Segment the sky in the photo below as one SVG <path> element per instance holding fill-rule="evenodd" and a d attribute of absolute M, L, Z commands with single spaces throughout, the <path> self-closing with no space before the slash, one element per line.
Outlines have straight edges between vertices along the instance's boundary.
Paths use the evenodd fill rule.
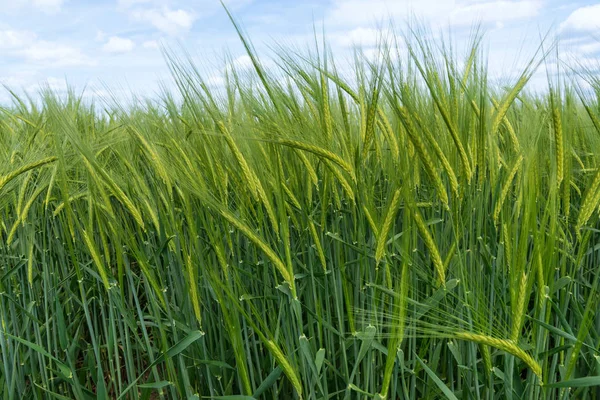
<path fill-rule="evenodd" d="M 225 52 L 229 53 L 237 67 L 247 67 L 249 60 L 219 0 L 0 0 L 0 84 L 18 92 L 25 91 L 34 96 L 43 85 L 63 94 L 68 86 L 87 96 L 114 96 L 125 100 L 133 94 L 149 97 L 159 96 L 161 86 L 174 87 L 161 47 L 189 53 L 214 85 L 221 83 L 219 76 L 226 67 Z M 375 49 L 380 29 L 387 30 L 393 20 L 393 30 L 400 32 L 408 19 L 417 19 L 431 28 L 432 32 L 450 32 L 458 48 L 466 43 L 475 23 L 482 24 L 490 72 L 509 80 L 518 76 L 519 69 L 538 49 L 542 36 L 549 34 L 547 44 L 557 39 L 560 57 L 595 66 L 600 56 L 600 1 L 530 0 L 284 0 L 226 0 L 225 3 L 252 41 L 261 57 L 273 55 L 273 45 L 277 43 L 289 46 L 304 47 L 314 42 L 314 30 L 325 33 L 329 44 L 340 61 L 348 60 L 354 46 L 362 46 L 366 54 Z M 0 104 L 10 101 L 9 92 L 0 87 Z M 541 72 L 533 81 L 542 86 L 544 80 Z"/>

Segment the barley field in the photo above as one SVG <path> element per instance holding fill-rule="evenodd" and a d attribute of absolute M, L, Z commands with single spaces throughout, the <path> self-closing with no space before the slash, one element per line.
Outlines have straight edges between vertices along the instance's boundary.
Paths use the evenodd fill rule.
<path fill-rule="evenodd" d="M 281 49 L 274 54 L 276 67 L 266 69 L 246 36 L 239 35 L 253 63 L 251 70 L 226 69 L 225 88 L 215 90 L 189 58 L 164 51 L 178 93 L 164 92 L 159 101 L 140 102 L 128 107 L 84 100 L 74 92 L 63 97 L 46 90 L 41 101 L 18 97 L 0 113 L 0 399 L 591 399 L 600 398 L 600 303 L 600 79 L 597 71 L 557 62 L 555 48 L 545 43 L 509 84 L 495 84 L 488 71 L 482 36 L 475 31 L 468 52 L 459 54 L 449 45 L 425 40 L 418 30 L 409 30 L 401 37 L 382 42 L 374 59 L 356 53 L 351 73 L 343 72 L 324 42 L 304 53 Z M 529 90 L 531 75 L 548 70 L 544 91 Z"/>

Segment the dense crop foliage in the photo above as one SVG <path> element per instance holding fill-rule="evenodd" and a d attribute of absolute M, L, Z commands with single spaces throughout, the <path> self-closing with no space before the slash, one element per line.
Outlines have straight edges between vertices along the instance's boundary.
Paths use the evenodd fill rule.
<path fill-rule="evenodd" d="M 46 92 L 41 104 L 17 102 L 0 117 L 0 396 L 4 399 L 125 398 L 129 399 L 260 398 L 447 398 L 474 399 L 595 398 L 600 372 L 599 266 L 600 144 L 600 83 L 587 73 L 592 88 L 579 86 L 567 73 L 549 74 L 546 95 L 526 95 L 529 77 L 548 62 L 548 54 L 539 54 L 508 87 L 490 84 L 478 35 L 463 60 L 450 49 L 409 34 L 405 44 L 383 43 L 376 61 L 356 55 L 353 75 L 340 72 L 327 50 L 304 55 L 281 51 L 276 68 L 264 68 L 246 41 L 253 70 L 227 69 L 225 90 L 213 90 L 190 62 L 167 56 L 183 102 L 164 94 L 162 101 L 124 109 L 98 110 L 73 95 L 62 98 Z"/>

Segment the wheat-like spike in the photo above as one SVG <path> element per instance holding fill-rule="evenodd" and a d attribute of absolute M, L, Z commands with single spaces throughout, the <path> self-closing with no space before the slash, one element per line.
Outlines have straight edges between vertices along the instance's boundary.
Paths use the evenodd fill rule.
<path fill-rule="evenodd" d="M 302 207 L 300 203 L 289 187 L 281 180 L 281 185 L 284 191 L 288 197 L 291 203 L 298 209 L 302 209 Z"/>
<path fill-rule="evenodd" d="M 34 241 L 32 236 L 29 241 L 28 252 L 27 273 L 27 280 L 29 284 L 30 287 L 33 286 L 33 257 Z"/>
<path fill-rule="evenodd" d="M 431 144 L 434 150 L 434 152 L 442 164 L 442 166 L 446 172 L 449 180 L 451 189 L 455 196 L 458 197 L 459 196 L 458 187 L 458 183 L 456 175 L 447 158 L 444 153 L 439 144 L 429 129 L 422 122 L 419 116 L 415 114 L 413 116 L 424 133 L 428 140 Z"/>
<path fill-rule="evenodd" d="M 33 194 L 32 194 L 24 205 L 20 213 L 19 218 L 21 222 L 25 221 L 25 220 L 30 209 L 37 197 L 41 195 L 42 191 L 46 189 L 47 187 L 48 186 L 44 185 L 36 189 Z"/>
<path fill-rule="evenodd" d="M 334 185 L 331 186 L 331 191 L 333 199 L 335 206 L 336 209 L 341 209 L 342 205 L 341 204 L 341 198 L 338 192 L 338 187 Z"/>
<path fill-rule="evenodd" d="M 448 128 L 454 143 L 458 151 L 461 162 L 462 167 L 468 182 L 470 182 L 472 175 L 472 168 L 466 152 L 464 147 L 460 139 L 457 129 L 455 125 L 452 121 L 445 107 L 438 107 L 438 108 L 447 127 Z"/>
<path fill-rule="evenodd" d="M 145 231 L 145 224 L 141 213 L 132 201 L 114 181 L 111 176 L 102 169 L 98 169 L 100 173 L 104 179 L 104 181 L 117 199 L 127 208 L 134 218 L 139 226 Z"/>
<path fill-rule="evenodd" d="M 413 212 L 413 216 L 416 223 L 419 231 L 428 249 L 438 277 L 438 283 L 443 286 L 445 286 L 445 268 L 438 249 L 436 244 L 423 219 L 420 212 L 416 208 Z"/>
<path fill-rule="evenodd" d="M 524 307 L 525 307 L 526 295 L 528 279 L 527 275 L 523 271 L 519 283 L 518 290 L 516 298 L 516 303 L 513 308 L 512 315 L 512 328 L 510 337 L 510 341 L 517 342 L 520 334 L 525 312 Z"/>
<path fill-rule="evenodd" d="M 158 217 L 156 213 L 146 198 L 144 198 L 143 201 L 143 205 L 145 205 L 146 210 L 150 216 L 151 219 L 157 231 L 160 231 L 160 223 Z"/>
<path fill-rule="evenodd" d="M 463 72 L 463 76 L 461 80 L 461 93 L 464 93 L 464 89 L 467 85 L 467 81 L 471 73 L 471 69 L 472 69 L 477 59 L 477 54 L 478 46 L 472 46 L 469 56 L 466 62 L 465 63 L 465 68 Z"/>
<path fill-rule="evenodd" d="M 188 279 L 189 288 L 192 305 L 197 322 L 200 327 L 202 326 L 202 320 L 200 304 L 196 275 L 194 270 L 194 266 L 192 262 L 191 255 L 186 256 L 186 263 Z"/>
<path fill-rule="evenodd" d="M 581 197 L 582 195 L 582 194 L 581 190 L 573 180 L 570 181 L 570 186 L 574 189 L 578 196 Z"/>
<path fill-rule="evenodd" d="M 378 235 L 375 257 L 377 264 L 383 258 L 387 237 L 392 227 L 398 208 L 400 202 L 400 198 L 401 190 L 397 189 L 394 193 L 393 197 L 389 205 L 384 221 L 380 230 L 379 229 L 380 235 Z"/>
<path fill-rule="evenodd" d="M 297 154 L 303 164 L 306 168 L 306 172 L 308 176 L 312 182 L 314 186 L 318 185 L 318 177 L 315 170 L 304 152 L 297 150 L 299 149 L 294 149 L 295 154 Z"/>
<path fill-rule="evenodd" d="M 32 177 L 33 170 L 32 172 L 31 170 L 26 173 L 24 178 L 21 183 L 20 186 L 17 202 L 17 213 L 20 214 L 20 212 L 25 196 L 27 188 Z"/>
<path fill-rule="evenodd" d="M 375 134 L 376 116 L 378 110 L 377 103 L 378 93 L 378 89 L 374 88 L 371 98 L 371 101 L 367 108 L 366 124 L 365 129 L 365 137 L 363 147 L 363 158 L 365 158 L 372 142 L 376 142 L 375 138 Z"/>
<path fill-rule="evenodd" d="M 50 200 L 53 188 L 54 188 L 55 178 L 58 170 L 58 166 L 55 165 L 51 174 L 49 183 L 47 187 L 47 190 L 45 198 L 44 203 L 43 202 L 46 211 L 50 201 Z"/>
<path fill-rule="evenodd" d="M 575 160 L 579 166 L 582 170 L 586 168 L 583 162 L 580 157 L 577 153 L 573 147 L 570 148 L 571 155 Z"/>
<path fill-rule="evenodd" d="M 487 372 L 489 373 L 493 370 L 492 363 L 490 348 L 488 345 L 483 344 L 479 344 L 483 362 Z"/>
<path fill-rule="evenodd" d="M 555 136 L 556 155 L 557 173 L 557 185 L 559 188 L 563 179 L 564 173 L 564 137 L 562 127 L 561 114 L 556 105 L 552 109 L 552 117 Z"/>
<path fill-rule="evenodd" d="M 595 209 L 600 208 L 600 191 L 599 189 L 593 197 L 589 205 L 586 205 L 586 207 L 589 207 L 589 212 L 586 208 L 585 210 L 582 208 L 581 212 L 586 214 L 587 216 L 586 222 L 581 225 L 588 223 L 587 222 L 593 213 Z"/>
<path fill-rule="evenodd" d="M 376 239 L 377 239 L 379 234 L 379 230 L 374 221 L 366 205 L 363 205 L 362 209 L 365 214 L 365 216 L 370 227 L 373 232 Z"/>
<path fill-rule="evenodd" d="M 96 248 L 94 243 L 90 238 L 85 228 L 82 233 L 84 240 L 90 252 L 90 254 L 97 268 L 102 281 L 104 285 L 106 290 L 110 290 L 110 285 L 107 271 Z"/>
<path fill-rule="evenodd" d="M 323 107 L 323 116 L 325 124 L 325 131 L 327 140 L 330 141 L 332 137 L 333 127 L 333 121 L 331 116 L 329 100 L 329 95 L 327 81 L 325 74 L 321 73 L 320 75 L 321 79 L 321 83 Z"/>
<path fill-rule="evenodd" d="M 469 104 L 470 104 L 477 117 L 481 116 L 480 115 L 480 111 L 479 107 L 475 101 L 475 100 L 472 99 Z"/>
<path fill-rule="evenodd" d="M 507 131 L 514 151 L 518 153 L 520 152 L 520 144 L 513 127 L 505 114 L 503 118 L 502 117 L 502 122 L 506 128 Z M 499 107 L 498 103 L 496 99 L 492 98 L 492 103 L 497 110 Z"/>
<path fill-rule="evenodd" d="M 539 363 L 529 354 L 522 349 L 511 340 L 501 339 L 496 338 L 486 335 L 478 334 L 467 332 L 456 332 L 454 336 L 458 339 L 469 341 L 476 343 L 487 345 L 506 352 L 520 359 L 527 364 L 532 371 L 539 379 L 542 383 L 542 369 Z"/>
<path fill-rule="evenodd" d="M 502 188 L 499 199 L 494 210 L 493 217 L 494 222 L 497 226 L 499 217 L 504 201 L 507 196 L 511 186 L 513 180 L 521 165 L 523 161 L 523 157 L 521 154 L 516 161 L 508 176 L 506 181 Z"/>
<path fill-rule="evenodd" d="M 302 150 L 304 150 L 329 160 L 340 166 L 346 172 L 350 175 L 353 181 L 356 182 L 356 176 L 353 169 L 351 165 L 344 160 L 339 156 L 331 151 L 322 148 L 317 146 L 294 140 L 286 139 L 275 139 L 274 143 L 283 145 Z"/>
<path fill-rule="evenodd" d="M 307 179 L 306 186 L 306 195 L 307 203 L 310 204 L 312 203 L 313 195 L 313 185 L 318 191 L 318 186 L 312 182 L 310 177 L 307 176 L 306 181 Z"/>
<path fill-rule="evenodd" d="M 457 244 L 458 240 L 454 240 L 450 248 L 447 253 L 445 258 L 443 262 L 444 271 L 448 269 L 449 266 L 451 261 L 455 254 L 457 249 Z"/>
<path fill-rule="evenodd" d="M 15 234 L 19 225 L 24 223 L 27 215 L 33 203 L 36 199 L 42 192 L 42 191 L 46 189 L 46 186 L 41 186 L 33 193 L 23 207 L 12 227 L 7 238 L 7 244 L 9 245 L 13 242 Z"/>
<path fill-rule="evenodd" d="M 225 140 L 234 156 L 235 159 L 241 169 L 245 179 L 253 196 L 257 200 L 259 200 L 258 188 L 256 186 L 256 182 L 249 166 L 235 142 L 233 138 L 227 129 L 222 121 L 218 121 L 217 125 Z"/>
<path fill-rule="evenodd" d="M 309 231 L 311 235 L 316 248 L 319 259 L 323 268 L 323 272 L 327 270 L 327 265 L 325 256 L 321 243 L 320 239 L 318 235 L 313 221 L 309 220 L 308 222 L 309 226 Z"/>
<path fill-rule="evenodd" d="M 190 171 L 193 171 L 195 167 L 194 166 L 188 155 L 181 145 L 179 141 L 174 138 L 170 138 L 170 142 L 172 147 L 177 150 L 177 157 L 181 157 L 183 160 L 185 164 Z"/>
<path fill-rule="evenodd" d="M 445 188 L 438 173 L 436 173 L 434 165 L 427 149 L 417 133 L 406 108 L 399 106 L 398 111 L 401 117 L 408 136 L 415 149 L 419 155 L 428 174 L 433 181 L 440 198 L 445 207 L 448 208 L 448 196 Z"/>
<path fill-rule="evenodd" d="M 513 148 L 514 151 L 518 153 L 521 151 L 521 147 L 515 131 L 512 125 L 506 116 L 503 119 L 503 123 L 505 126 L 509 135 Z"/>
<path fill-rule="evenodd" d="M 353 204 L 355 204 L 355 197 L 354 192 L 350 184 L 342 174 L 339 169 L 335 166 L 329 161 L 325 159 L 325 163 L 329 169 L 340 183 L 344 191 L 348 197 L 348 200 Z M 340 206 L 338 204 L 338 209 Z M 335 190 L 335 186 L 333 189 Z"/>
<path fill-rule="evenodd" d="M 109 210 L 108 214 L 112 217 L 116 216 L 115 215 L 114 211 L 109 198 L 105 191 L 105 182 L 101 178 L 101 177 L 90 161 L 83 155 L 82 159 L 85 166 L 94 184 L 94 190 L 99 192 L 102 202 L 96 200 L 96 204 L 101 204 L 108 210 Z M 92 187 L 88 183 L 88 188 Z"/>
<path fill-rule="evenodd" d="M 422 182 L 421 175 L 422 177 L 421 170 L 419 163 L 414 162 L 412 166 L 413 168 L 413 177 L 414 187 L 417 188 L 421 187 Z M 448 198 L 447 193 L 440 193 L 439 196 L 446 209 L 449 209 L 448 203 Z M 440 189 L 439 188 L 438 183 L 441 183 L 441 176 L 438 182 L 433 181 L 436 186 L 436 190 Z M 442 188 L 444 188 L 444 192 L 446 191 L 442 183 Z M 433 163 L 430 164 L 433 166 Z"/>
<path fill-rule="evenodd" d="M 491 135 L 495 135 L 497 132 L 500 125 L 507 113 L 511 105 L 525 85 L 529 79 L 528 75 L 523 75 L 516 84 L 510 92 L 506 95 L 502 101 L 498 106 L 491 125 Z"/>
<path fill-rule="evenodd" d="M 360 99 L 358 94 L 353 90 L 343 81 L 336 75 L 334 75 L 326 71 L 324 71 L 324 72 L 328 78 L 332 80 L 335 84 L 337 86 L 349 95 L 356 104 L 360 103 Z"/>
<path fill-rule="evenodd" d="M 598 191 L 600 184 L 600 169 L 599 167 L 591 184 L 586 192 L 585 196 L 582 202 L 576 225 L 576 229 L 578 236 L 580 230 L 587 222 L 596 208 L 597 204 L 600 199 L 600 191 Z"/>
<path fill-rule="evenodd" d="M 378 123 L 381 124 L 380 128 L 385 135 L 388 142 L 393 155 L 394 159 L 398 159 L 399 155 L 399 147 L 398 142 L 391 125 L 389 121 L 382 108 L 378 106 L 378 117 L 379 115 Z"/>
<path fill-rule="evenodd" d="M 25 165 L 7 174 L 0 177 L 0 191 L 7 184 L 18 176 L 24 173 L 34 169 L 53 162 L 57 160 L 58 158 L 54 156 L 48 157 Z"/>
<path fill-rule="evenodd" d="M 82 199 L 83 198 L 89 194 L 88 190 L 71 196 L 68 198 L 68 202 L 70 203 L 76 200 Z M 56 207 L 53 213 L 53 217 L 56 217 L 62 211 L 65 206 L 65 202 L 63 201 Z"/>
<path fill-rule="evenodd" d="M 158 154 L 155 150 L 150 144 L 143 136 L 138 130 L 130 126 L 129 129 L 136 137 L 140 142 L 142 146 L 148 153 L 150 157 L 156 168 L 156 170 L 159 174 L 163 181 L 167 186 L 170 186 L 170 181 L 169 176 L 165 167 Z"/>
<path fill-rule="evenodd" d="M 225 250 L 223 244 L 217 240 L 214 239 L 213 248 L 217 257 L 218 263 L 221 268 L 223 275 L 228 282 L 230 281 L 229 266 L 227 262 L 225 254 Z"/>
<path fill-rule="evenodd" d="M 298 394 L 299 398 L 302 398 L 302 385 L 299 377 L 291 365 L 287 358 L 273 340 L 266 340 L 265 344 L 271 353 L 275 358 L 280 365 L 285 374 L 292 384 Z"/>
<path fill-rule="evenodd" d="M 177 152 L 176 158 L 182 158 L 184 162 L 187 169 L 183 169 L 183 173 L 187 175 L 193 183 L 203 189 L 206 187 L 206 182 L 205 177 L 201 174 L 192 174 L 196 169 L 188 156 L 178 141 L 173 138 L 171 138 L 170 142 Z M 227 186 L 227 180 L 228 179 L 224 178 L 219 180 L 223 185 Z M 168 190 L 171 188 L 169 184 L 167 184 Z M 216 166 L 219 168 L 221 166 Z M 212 164 L 211 169 L 212 171 Z"/>
<path fill-rule="evenodd" d="M 10 164 L 13 165 L 17 160 L 22 160 L 22 154 L 21 152 L 17 150 L 13 150 L 11 153 L 10 160 Z M 13 134 L 14 134 L 14 130 L 12 130 L 13 129 L 9 127 L 11 130 Z M 7 125 L 5 124 L 5 126 L 9 126 Z"/>
<path fill-rule="evenodd" d="M 292 287 L 292 291 L 295 295 L 295 286 L 293 276 L 281 259 L 273 250 L 272 248 L 253 232 L 251 228 L 249 227 L 238 218 L 225 209 L 220 208 L 219 211 L 224 218 L 240 231 L 266 255 L 271 261 L 287 283 Z"/>
<path fill-rule="evenodd" d="M 277 217 L 270 198 L 266 193 L 261 182 L 258 177 L 254 172 L 251 172 L 253 177 L 255 187 L 257 191 L 258 197 L 266 209 L 267 215 L 270 221 L 274 231 L 277 236 L 279 236 L 279 225 Z"/>

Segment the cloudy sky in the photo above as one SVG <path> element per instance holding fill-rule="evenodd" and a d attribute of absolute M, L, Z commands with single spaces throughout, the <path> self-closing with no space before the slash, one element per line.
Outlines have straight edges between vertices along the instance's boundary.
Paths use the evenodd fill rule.
<path fill-rule="evenodd" d="M 42 83 L 60 92 L 64 90 L 66 83 L 89 94 L 110 92 L 120 97 L 131 92 L 151 96 L 156 95 L 161 81 L 169 85 L 169 75 L 159 44 L 175 49 L 183 48 L 195 57 L 204 72 L 216 77 L 225 66 L 223 54 L 227 48 L 240 67 L 248 63 L 234 30 L 218 0 L 0 0 L 0 83 L 16 90 L 26 90 L 34 95 Z M 342 58 L 356 45 L 362 45 L 366 52 L 376 44 L 378 27 L 386 26 L 391 18 L 399 29 L 407 18 L 414 16 L 427 23 L 435 31 L 452 31 L 454 39 L 459 45 L 466 42 L 474 22 L 480 22 L 485 32 L 491 71 L 515 73 L 517 66 L 533 54 L 540 42 L 540 36 L 548 32 L 561 43 L 560 50 L 565 57 L 593 64 L 600 55 L 600 2 L 554 0 L 332 0 L 229 0 L 225 2 L 248 34 L 261 54 L 268 55 L 270 46 L 275 42 L 303 46 L 314 40 L 313 25 L 320 31 L 324 25 L 331 48 Z M 0 94 L 0 102 L 6 102 L 8 97 L 4 89 Z"/>

